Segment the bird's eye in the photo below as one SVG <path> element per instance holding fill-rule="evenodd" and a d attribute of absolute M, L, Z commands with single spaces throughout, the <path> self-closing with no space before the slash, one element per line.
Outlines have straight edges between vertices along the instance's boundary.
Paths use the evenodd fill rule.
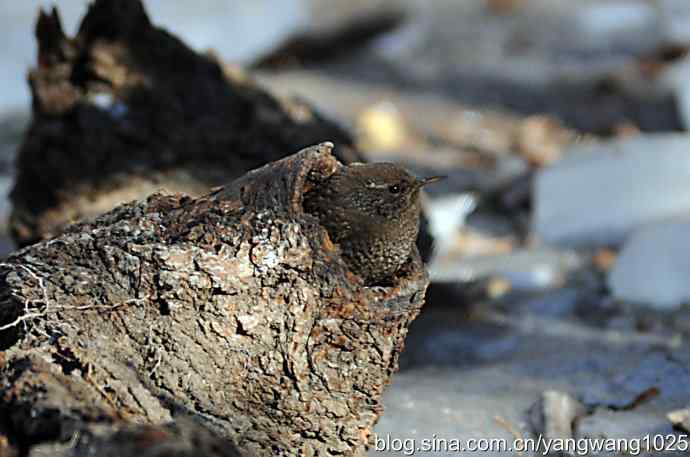
<path fill-rule="evenodd" d="M 401 189 L 400 185 L 396 184 L 389 186 L 389 190 L 392 194 L 396 194 L 400 193 Z"/>

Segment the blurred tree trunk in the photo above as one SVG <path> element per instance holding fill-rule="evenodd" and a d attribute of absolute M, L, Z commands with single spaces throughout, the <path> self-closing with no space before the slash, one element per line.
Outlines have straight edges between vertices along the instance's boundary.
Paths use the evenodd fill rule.
<path fill-rule="evenodd" d="M 196 199 L 180 194 L 156 194 L 143 201 L 121 206 L 93 221 L 69 227 L 63 235 L 16 252 L 0 268 L 0 343 L 3 350 L 0 371 L 0 454 L 57 455 L 155 456 L 162 455 L 234 455 L 227 438 L 245 455 L 362 455 L 371 437 L 372 429 L 382 411 L 381 395 L 397 365 L 407 328 L 422 307 L 428 279 L 416 252 L 392 287 L 362 287 L 351 274 L 315 217 L 302 211 L 302 194 L 342 166 L 331 154 L 332 145 L 325 143 L 248 173 L 224 189 Z M 160 425 L 181 417 L 192 417 L 172 425 Z"/>

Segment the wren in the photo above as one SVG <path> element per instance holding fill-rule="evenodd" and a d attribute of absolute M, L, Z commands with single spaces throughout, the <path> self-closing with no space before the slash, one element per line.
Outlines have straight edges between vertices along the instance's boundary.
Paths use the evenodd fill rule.
<path fill-rule="evenodd" d="M 326 228 L 332 241 L 340 247 L 341 254 L 352 272 L 361 277 L 366 285 L 379 284 L 391 278 L 409 258 L 419 232 L 421 205 L 419 196 L 421 187 L 443 178 L 441 177 L 418 179 L 399 166 L 391 163 L 378 163 L 364 164 L 356 163 L 341 168 L 328 178 L 306 193 L 304 199 L 304 209 L 318 218 L 321 225 Z"/>

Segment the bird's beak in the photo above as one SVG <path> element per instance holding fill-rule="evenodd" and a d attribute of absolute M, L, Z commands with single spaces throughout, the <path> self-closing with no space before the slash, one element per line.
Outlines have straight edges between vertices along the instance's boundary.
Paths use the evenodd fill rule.
<path fill-rule="evenodd" d="M 435 176 L 431 177 L 417 180 L 417 186 L 421 188 L 429 184 L 430 184 L 443 180 L 447 178 L 446 176 Z"/>

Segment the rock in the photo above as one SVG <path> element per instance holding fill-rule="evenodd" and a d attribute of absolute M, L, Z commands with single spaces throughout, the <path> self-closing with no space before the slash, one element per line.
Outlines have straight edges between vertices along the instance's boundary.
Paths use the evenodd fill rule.
<path fill-rule="evenodd" d="M 530 419 L 535 435 L 541 435 L 548 440 L 563 440 L 573 438 L 574 434 L 573 426 L 575 421 L 586 414 L 586 409 L 583 404 L 569 394 L 564 392 L 553 390 L 549 390 L 543 392 L 541 397 L 533 407 L 530 412 Z"/>
<path fill-rule="evenodd" d="M 690 432 L 690 409 L 686 408 L 669 412 L 667 415 L 668 420 L 672 423 L 674 427 L 678 428 L 686 432 Z"/>
<path fill-rule="evenodd" d="M 608 277 L 608 285 L 616 298 L 636 303 L 649 305 L 659 309 L 675 309 L 683 303 L 690 301 L 690 241 L 688 234 L 690 230 L 690 219 L 680 219 L 651 225 L 634 233 L 622 248 Z M 682 193 L 682 189 L 678 188 L 678 192 L 674 189 L 674 193 Z M 668 197 L 676 199 L 672 194 Z"/>
<path fill-rule="evenodd" d="M 535 180 L 533 229 L 545 242 L 570 246 L 613 245 L 621 243 L 634 229 L 652 222 L 687 213 L 690 209 L 690 164 L 690 136 L 682 134 L 656 134 L 573 147 L 567 157 L 553 166 L 539 171 Z"/>

